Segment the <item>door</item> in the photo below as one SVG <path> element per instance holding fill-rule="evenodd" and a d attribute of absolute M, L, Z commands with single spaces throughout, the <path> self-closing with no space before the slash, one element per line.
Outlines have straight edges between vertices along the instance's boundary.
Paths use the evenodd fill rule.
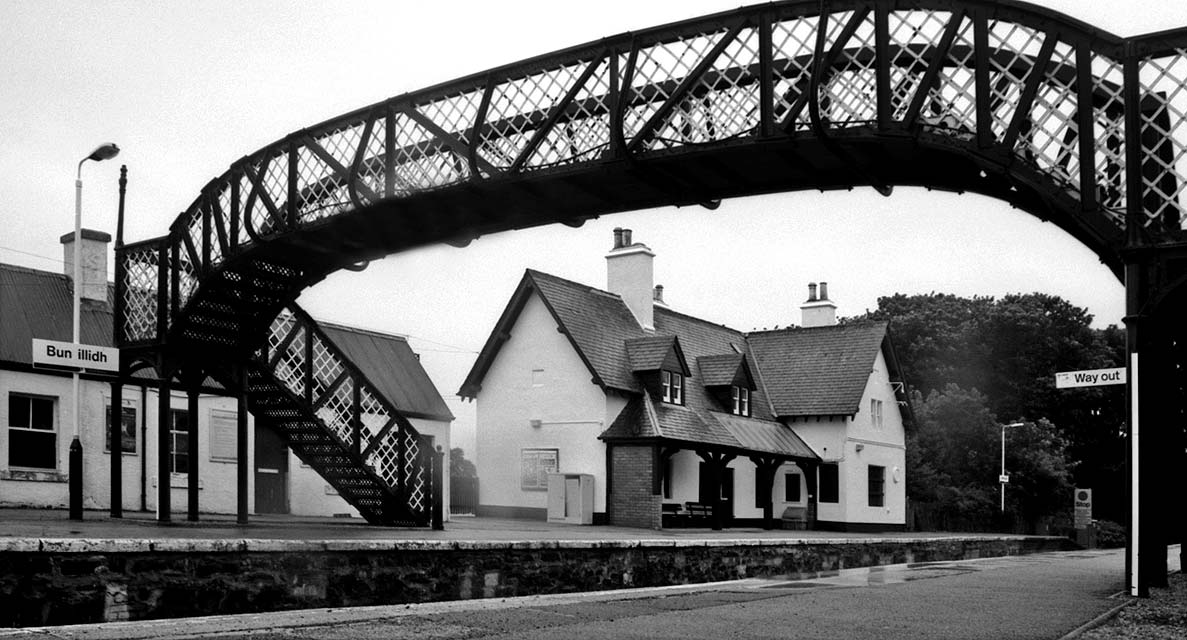
<path fill-rule="evenodd" d="M 261 514 L 288 514 L 289 510 L 287 490 L 288 486 L 288 449 L 284 441 L 272 429 L 262 426 L 258 420 L 255 427 L 255 512 Z"/>

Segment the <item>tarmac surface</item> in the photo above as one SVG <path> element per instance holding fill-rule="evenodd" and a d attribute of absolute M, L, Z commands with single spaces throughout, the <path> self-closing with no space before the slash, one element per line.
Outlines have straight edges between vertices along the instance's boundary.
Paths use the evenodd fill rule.
<path fill-rule="evenodd" d="M 434 638 L 464 640 L 621 638 L 648 639 L 770 638 L 912 640 L 967 638 L 998 640 L 1002 638 L 1068 640 L 1105 621 L 1130 601 L 1120 593 L 1125 554 L 1120 550 L 1095 550 L 865 568 L 819 574 L 658 588 L 407 605 L 310 610 L 184 619 L 0 630 L 0 640 L 12 638 L 75 640 L 218 638 L 225 640 L 301 640 L 332 637 L 341 640 Z M 1173 571 L 1178 569 L 1178 549 L 1173 547 L 1167 557 Z"/>
<path fill-rule="evenodd" d="M 337 640 L 381 638 L 638 638 L 714 638 L 737 637 L 806 638 L 1058 638 L 1103 619 L 1128 600 L 1118 595 L 1123 582 L 1124 554 L 1114 550 L 1059 553 L 846 570 L 825 574 L 586 593 L 370 607 L 316 609 L 268 613 L 0 630 L 0 638 L 110 639 L 203 638 L 278 640 L 333 637 Z M 339 540 L 351 544 L 445 541 L 491 542 L 626 543 L 637 540 L 670 540 L 675 544 L 719 544 L 728 540 L 892 540 L 983 537 L 1000 539 L 1003 535 L 911 532 L 866 534 L 748 529 L 682 529 L 657 531 L 604 526 L 578 526 L 493 518 L 454 517 L 442 531 L 371 526 L 357 519 L 254 515 L 245 527 L 236 523 L 233 516 L 203 514 L 197 523 L 175 513 L 170 523 L 159 523 L 152 513 L 133 512 L 112 520 L 105 511 L 88 511 L 80 522 L 69 520 L 64 510 L 0 509 L 0 548 L 16 549 L 36 541 L 63 540 L 72 545 L 158 540 L 204 544 L 240 540 L 294 544 Z M 1178 549 L 1173 547 L 1171 567 L 1178 568 Z"/>

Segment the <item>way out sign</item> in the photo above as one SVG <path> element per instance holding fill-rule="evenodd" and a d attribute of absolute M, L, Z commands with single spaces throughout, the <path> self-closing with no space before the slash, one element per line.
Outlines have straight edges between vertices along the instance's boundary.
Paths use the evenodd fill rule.
<path fill-rule="evenodd" d="M 1090 370 L 1063 372 L 1055 373 L 1056 388 L 1074 388 L 1123 384 L 1127 383 L 1126 371 L 1125 367 L 1115 368 Z"/>
<path fill-rule="evenodd" d="M 32 342 L 33 360 L 34 365 L 47 365 L 70 368 L 112 372 L 119 372 L 119 350 L 114 348 L 33 338 Z"/>

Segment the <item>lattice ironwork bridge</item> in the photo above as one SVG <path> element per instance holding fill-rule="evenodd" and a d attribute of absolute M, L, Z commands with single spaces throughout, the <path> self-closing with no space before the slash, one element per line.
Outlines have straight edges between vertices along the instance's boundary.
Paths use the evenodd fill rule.
<path fill-rule="evenodd" d="M 1182 461 L 1187 262 L 1182 197 L 1187 175 L 1187 29 L 1125 39 L 1055 12 L 1018 2 L 971 0 L 817 0 L 762 4 L 600 40 L 391 98 L 302 130 L 236 161 L 207 185 L 160 238 L 120 245 L 117 264 L 117 340 L 130 367 L 151 365 L 168 380 L 212 376 L 244 394 L 253 411 L 287 436 L 294 449 L 379 522 L 424 522 L 423 485 L 414 506 L 409 477 L 423 477 L 420 437 L 396 407 L 377 401 L 356 373 L 339 380 L 350 364 L 326 353 L 292 304 L 300 292 L 335 270 L 422 245 L 445 242 L 462 245 L 483 234 L 555 223 L 575 226 L 603 214 L 670 205 L 715 206 L 722 198 L 794 190 L 872 187 L 885 194 L 900 184 L 986 194 L 1057 225 L 1095 251 L 1127 286 L 1132 414 L 1133 482 L 1149 490 L 1180 481 L 1166 471 Z M 1144 533 L 1129 553 L 1133 586 L 1157 579 L 1170 529 L 1150 496 L 1135 501 L 1133 528 Z"/>

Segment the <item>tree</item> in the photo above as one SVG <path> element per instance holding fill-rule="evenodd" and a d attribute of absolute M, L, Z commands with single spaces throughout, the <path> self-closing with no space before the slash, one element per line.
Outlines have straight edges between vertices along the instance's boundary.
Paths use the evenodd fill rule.
<path fill-rule="evenodd" d="M 477 478 L 476 468 L 473 462 L 465 458 L 463 449 L 459 447 L 455 447 L 450 449 L 450 478 Z"/>
<path fill-rule="evenodd" d="M 952 529 L 985 529 L 995 527 L 1000 517 L 998 477 L 1001 463 L 1001 426 L 987 406 L 987 396 L 974 389 L 968 390 L 950 383 L 941 391 L 932 391 L 925 400 L 916 391 L 914 398 L 918 423 L 907 442 L 907 492 L 912 500 L 929 505 L 931 525 Z M 1070 462 L 1066 442 L 1049 421 L 1037 421 L 1007 431 L 1006 467 L 1011 477 L 1007 510 L 1016 519 L 1032 526 L 1042 518 L 1065 509 L 1070 493 Z"/>
<path fill-rule="evenodd" d="M 1066 390 L 1054 388 L 1054 372 L 1123 366 L 1126 334 L 1114 325 L 1102 330 L 1092 329 L 1092 315 L 1056 296 L 1039 293 L 1007 295 L 999 300 L 989 297 L 964 298 L 947 294 L 908 295 L 898 294 L 880 298 L 878 308 L 864 317 L 891 321 L 892 337 L 906 383 L 923 398 L 952 384 L 981 391 L 986 409 L 1003 421 L 1046 421 L 1058 434 L 1074 464 L 1074 485 L 1094 488 L 1098 518 L 1121 519 L 1124 513 L 1124 388 L 1119 386 Z"/>

